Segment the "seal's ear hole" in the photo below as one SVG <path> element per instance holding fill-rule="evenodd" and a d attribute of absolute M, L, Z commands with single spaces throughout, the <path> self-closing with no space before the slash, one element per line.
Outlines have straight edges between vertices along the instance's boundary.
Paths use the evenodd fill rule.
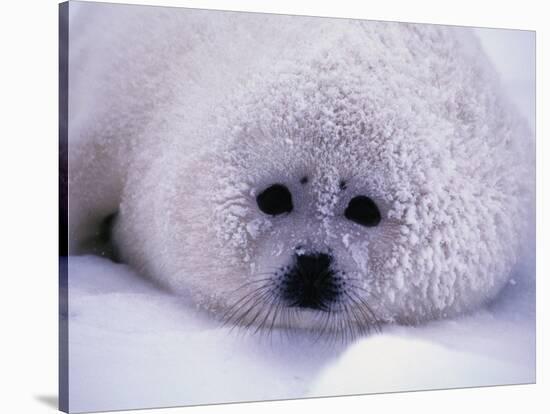
<path fill-rule="evenodd" d="M 292 196 L 288 188 L 281 184 L 273 184 L 261 192 L 256 198 L 259 209 L 266 214 L 271 215 L 277 215 L 291 212 L 293 208 L 292 200 Z"/>
<path fill-rule="evenodd" d="M 345 217 L 349 220 L 361 225 L 368 227 L 373 227 L 378 225 L 381 220 L 380 212 L 375 202 L 371 199 L 369 197 L 360 195 L 351 199 L 345 211 Z"/>

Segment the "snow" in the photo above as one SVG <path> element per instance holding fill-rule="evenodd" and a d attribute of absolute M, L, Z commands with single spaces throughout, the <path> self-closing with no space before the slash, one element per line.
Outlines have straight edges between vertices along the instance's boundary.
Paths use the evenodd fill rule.
<path fill-rule="evenodd" d="M 70 313 L 70 411 L 89 411 L 161 406 L 300 397 L 307 394 L 309 382 L 318 375 L 324 364 L 336 358 L 342 347 L 328 347 L 321 344 L 314 351 L 307 335 L 276 333 L 269 337 L 252 336 L 214 322 L 181 303 L 181 299 L 161 290 L 134 273 L 125 265 L 116 264 L 101 258 L 90 256 L 70 257 L 69 265 Z"/>
<path fill-rule="evenodd" d="M 413 390 L 533 382 L 535 378 L 534 286 L 515 284 L 503 302 L 464 318 L 430 323 L 421 327 L 394 327 L 351 344 L 318 341 L 307 333 L 276 331 L 269 336 L 249 333 L 223 326 L 190 307 L 181 299 L 145 280 L 127 267 L 95 256 L 69 257 L 69 311 L 70 411 L 94 411 L 301 397 Z"/>
<path fill-rule="evenodd" d="M 535 377 L 534 282 L 534 257 L 528 255 L 497 301 L 470 315 L 414 327 L 392 326 L 375 335 L 351 343 L 317 341 L 314 334 L 279 329 L 268 336 L 222 326 L 181 298 L 146 280 L 128 267 L 93 256 L 72 256 L 69 260 L 69 313 L 70 411 L 93 411 L 329 395 L 365 393 L 533 382 Z M 534 99 L 532 65 L 533 41 L 531 33 L 477 29 L 478 34 L 501 73 L 509 93 L 533 127 Z M 413 196 L 408 188 L 402 188 L 394 195 L 397 207 L 391 214 L 404 216 L 410 225 L 398 228 L 406 246 L 418 243 L 418 222 L 431 222 L 428 206 L 420 205 L 414 210 L 409 203 Z M 439 239 L 461 240 L 465 243 L 474 238 L 468 224 L 431 233 L 434 248 L 426 248 L 417 259 L 427 267 L 422 272 L 444 274 L 446 262 L 460 262 L 457 256 L 433 262 L 433 254 L 442 255 Z M 226 235 L 231 234 L 238 248 L 249 235 L 253 239 L 270 227 L 269 222 L 252 221 L 238 234 L 235 223 L 227 223 Z M 444 284 L 431 283 L 429 294 L 442 309 L 449 294 Z M 385 293 L 391 302 L 398 301 L 405 274 L 394 272 L 394 288 Z M 361 256 L 362 248 L 354 251 L 353 234 L 343 233 L 342 243 L 351 249 L 357 262 L 367 267 L 366 258 Z M 399 251 L 399 268 L 412 273 L 412 259 L 406 251 Z M 335 130 L 334 114 L 328 112 L 322 117 L 324 130 Z M 250 188 L 228 188 L 222 199 L 230 199 Z M 240 217 L 247 214 L 246 206 L 229 205 L 233 216 Z M 326 199 L 319 212 L 327 218 L 332 214 L 331 200 Z M 400 103 L 397 112 L 414 114 L 414 108 L 405 101 Z M 457 188 L 457 197 L 466 197 L 469 205 L 476 206 L 475 197 Z M 440 209 L 449 211 L 448 222 L 457 222 L 458 212 L 440 204 Z M 385 124 L 381 135 L 397 134 L 396 125 Z M 456 167 L 445 158 L 445 176 L 451 177 Z M 420 290 L 427 288 L 420 278 L 407 279 Z M 529 61 L 528 69 L 511 63 L 518 60 Z M 296 102 L 298 111 L 307 112 L 307 104 Z M 414 159 L 404 159 L 407 169 L 413 170 Z M 272 113 L 265 111 L 265 124 L 272 122 Z M 399 153 L 402 149 L 388 147 L 389 153 Z M 311 82 L 310 93 L 316 93 L 316 82 Z M 326 93 L 331 96 L 338 92 L 327 87 Z M 478 148 L 469 148 L 471 152 L 488 153 Z M 329 186 L 336 188 L 339 180 L 333 180 Z M 288 145 L 296 146 L 296 142 L 285 138 Z M 449 245 L 451 253 L 461 247 Z M 464 112 L 463 117 L 478 115 Z M 426 125 L 436 122 L 426 118 Z M 507 50 L 499 49 L 504 42 Z"/>

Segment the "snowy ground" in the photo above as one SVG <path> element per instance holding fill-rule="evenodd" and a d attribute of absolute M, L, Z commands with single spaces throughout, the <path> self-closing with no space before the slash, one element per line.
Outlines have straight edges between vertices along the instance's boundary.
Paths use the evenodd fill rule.
<path fill-rule="evenodd" d="M 70 406 L 72 411 L 84 411 L 285 398 L 312 396 L 534 382 L 535 353 L 533 285 L 528 283 L 510 285 L 507 297 L 491 308 L 459 320 L 437 322 L 416 328 L 397 327 L 385 330 L 383 334 L 360 340 L 348 348 L 339 344 L 315 343 L 305 335 L 286 336 L 282 331 L 269 337 L 254 336 L 221 326 L 182 304 L 181 300 L 157 288 L 134 273 L 127 267 L 96 257 L 70 257 Z"/>
<path fill-rule="evenodd" d="M 351 345 L 315 343 L 305 334 L 286 335 L 282 331 L 271 336 L 249 335 L 220 325 L 182 303 L 180 299 L 147 282 L 124 265 L 115 264 L 97 257 L 86 256 L 69 258 L 69 307 L 70 411 L 92 411 L 300 397 L 534 382 L 535 375 L 534 257 L 527 258 L 502 296 L 491 306 L 465 318 L 431 323 L 421 327 L 387 327 L 382 334 L 363 339 Z M 502 74 L 503 79 L 521 111 L 533 125 L 534 119 L 534 38 L 526 33 L 479 30 L 483 43 Z"/>
<path fill-rule="evenodd" d="M 533 382 L 534 378 L 534 309 L 532 285 L 510 285 L 509 297 L 492 308 L 459 320 L 438 322 L 415 328 L 397 327 L 385 330 L 383 334 L 364 339 L 349 347 L 338 344 L 315 343 L 305 335 L 286 336 L 282 331 L 269 337 L 254 336 L 221 326 L 182 304 L 181 300 L 157 288 L 134 273 L 127 267 L 96 257 L 70 257 L 70 406 L 72 411 L 84 411 L 285 398 L 322 395 L 347 394 Z"/>

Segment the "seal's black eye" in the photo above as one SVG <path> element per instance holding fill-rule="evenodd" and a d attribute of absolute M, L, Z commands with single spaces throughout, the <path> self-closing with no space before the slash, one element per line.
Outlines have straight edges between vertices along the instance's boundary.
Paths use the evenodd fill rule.
<path fill-rule="evenodd" d="M 270 215 L 278 215 L 283 213 L 292 212 L 293 207 L 291 194 L 287 187 L 281 184 L 274 184 L 261 192 L 256 199 L 259 209 L 263 212 Z"/>
<path fill-rule="evenodd" d="M 357 196 L 351 199 L 345 211 L 345 217 L 350 220 L 361 225 L 369 227 L 377 226 L 381 220 L 381 216 L 378 208 L 374 201 L 368 197 L 364 196 Z"/>

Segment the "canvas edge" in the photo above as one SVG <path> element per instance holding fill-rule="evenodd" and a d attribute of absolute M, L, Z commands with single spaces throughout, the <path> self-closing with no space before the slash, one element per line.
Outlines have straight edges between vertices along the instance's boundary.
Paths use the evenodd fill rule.
<path fill-rule="evenodd" d="M 59 110 L 58 114 L 59 126 L 59 238 L 59 300 L 58 321 L 59 325 L 58 334 L 58 352 L 59 356 L 58 369 L 58 404 L 60 411 L 69 412 L 69 374 L 68 335 L 69 331 L 68 320 L 68 257 L 67 253 L 68 247 L 68 75 L 69 31 L 69 2 L 63 2 L 58 5 L 58 42 L 59 49 L 58 53 L 59 61 Z"/>

